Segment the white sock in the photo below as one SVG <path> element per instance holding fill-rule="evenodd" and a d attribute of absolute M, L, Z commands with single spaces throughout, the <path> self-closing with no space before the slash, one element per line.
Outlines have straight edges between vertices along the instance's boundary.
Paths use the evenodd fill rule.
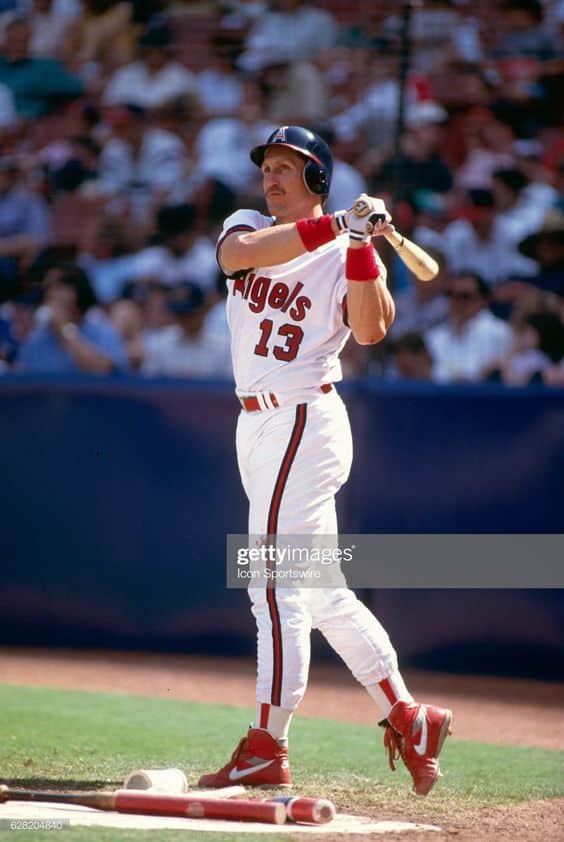
<path fill-rule="evenodd" d="M 287 743 L 289 728 L 293 714 L 292 710 L 287 709 L 265 703 L 258 702 L 255 724 L 255 728 L 267 730 L 278 741 Z"/>
<path fill-rule="evenodd" d="M 368 692 L 375 701 L 382 713 L 382 718 L 386 718 L 396 701 L 401 700 L 412 702 L 414 701 L 406 686 L 402 676 L 399 670 L 394 670 L 389 676 L 377 683 L 366 686 Z"/>

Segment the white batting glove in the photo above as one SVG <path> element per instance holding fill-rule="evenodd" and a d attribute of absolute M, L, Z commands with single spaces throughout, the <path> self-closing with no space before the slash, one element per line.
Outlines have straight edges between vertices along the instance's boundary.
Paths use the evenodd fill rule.
<path fill-rule="evenodd" d="M 337 211 L 334 215 L 335 221 L 340 232 L 348 231 L 350 238 L 358 242 L 368 244 L 376 226 L 381 223 L 387 223 L 391 221 L 391 216 L 387 210 L 382 199 L 371 197 L 366 194 L 361 194 L 348 211 Z"/>

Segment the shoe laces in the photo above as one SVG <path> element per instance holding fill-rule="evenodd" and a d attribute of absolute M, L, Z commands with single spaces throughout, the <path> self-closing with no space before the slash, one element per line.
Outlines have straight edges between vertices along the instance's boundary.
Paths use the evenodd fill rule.
<path fill-rule="evenodd" d="M 400 758 L 404 760 L 403 755 L 402 735 L 398 732 L 389 724 L 385 725 L 384 742 L 384 747 L 388 754 L 389 767 L 394 772 L 396 768 L 394 761 Z"/>

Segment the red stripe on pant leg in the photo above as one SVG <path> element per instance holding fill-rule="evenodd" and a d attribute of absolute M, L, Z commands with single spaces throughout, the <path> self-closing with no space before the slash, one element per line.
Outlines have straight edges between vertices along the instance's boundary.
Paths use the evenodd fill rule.
<path fill-rule="evenodd" d="M 272 496 L 268 517 L 268 542 L 273 544 L 278 528 L 278 520 L 282 497 L 289 473 L 303 435 L 307 414 L 307 404 L 301 404 L 296 407 L 296 415 L 294 425 L 288 446 L 281 465 Z M 280 617 L 276 600 L 275 585 L 274 580 L 270 580 L 267 586 L 267 600 L 271 622 L 273 643 L 273 674 L 271 694 L 271 703 L 276 706 L 281 706 L 281 695 L 283 664 L 282 634 Z"/>
<path fill-rule="evenodd" d="M 262 703 L 260 709 L 260 718 L 259 727 L 263 729 L 268 729 L 268 721 L 270 708 L 270 704 Z"/>
<path fill-rule="evenodd" d="M 398 700 L 388 679 L 385 679 L 379 682 L 379 686 L 382 690 L 388 701 L 393 705 Z"/>

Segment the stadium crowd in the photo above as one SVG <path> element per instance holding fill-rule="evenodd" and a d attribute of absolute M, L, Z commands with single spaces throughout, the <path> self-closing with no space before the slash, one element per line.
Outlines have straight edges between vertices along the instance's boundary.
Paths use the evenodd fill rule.
<path fill-rule="evenodd" d="M 0 6 L 0 373 L 136 372 L 147 376 L 230 377 L 229 340 L 224 308 L 225 280 L 216 267 L 214 243 L 223 218 L 239 206 L 263 208 L 259 172 L 247 155 L 276 125 L 295 123 L 314 128 L 330 143 L 336 160 L 328 211 L 348 206 L 363 191 L 385 198 L 398 229 L 432 252 L 441 268 L 433 282 L 418 283 L 387 244 L 378 242 L 397 304 L 396 320 L 385 343 L 367 348 L 348 343 L 343 359 L 346 374 L 444 383 L 493 381 L 511 385 L 564 386 L 564 0 L 429 0 L 412 6 L 410 29 L 410 60 L 404 96 L 404 129 L 398 144 L 395 135 L 400 99 L 403 2 L 330 0 L 227 0 L 175 3 L 160 0 L 3 0 Z"/>

